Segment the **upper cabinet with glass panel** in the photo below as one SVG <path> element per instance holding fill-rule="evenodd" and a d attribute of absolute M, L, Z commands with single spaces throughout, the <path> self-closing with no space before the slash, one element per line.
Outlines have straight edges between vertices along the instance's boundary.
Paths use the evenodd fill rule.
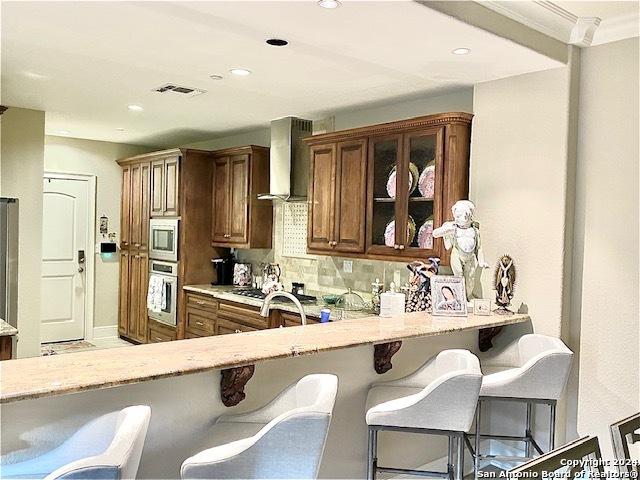
<path fill-rule="evenodd" d="M 308 252 L 407 261 L 439 256 L 444 264 L 448 264 L 448 257 L 441 240 L 432 238 L 432 231 L 450 218 L 450 207 L 458 200 L 468 197 L 469 148 L 472 114 L 455 112 L 433 115 L 396 122 L 308 137 L 305 141 L 311 148 L 311 163 L 309 189 L 309 232 L 324 231 L 327 238 L 320 242 L 314 241 L 313 235 L 308 243 Z M 357 168 L 344 169 L 340 145 L 354 143 L 359 145 L 358 157 L 349 157 L 364 164 Z M 364 235 L 344 248 L 339 240 L 339 225 L 352 225 L 355 231 L 363 231 Z M 333 167 L 319 168 L 320 157 L 318 152 L 334 152 L 331 158 L 326 157 Z M 358 181 L 365 173 L 366 181 Z M 352 176 L 348 179 L 343 178 L 345 174 Z"/>

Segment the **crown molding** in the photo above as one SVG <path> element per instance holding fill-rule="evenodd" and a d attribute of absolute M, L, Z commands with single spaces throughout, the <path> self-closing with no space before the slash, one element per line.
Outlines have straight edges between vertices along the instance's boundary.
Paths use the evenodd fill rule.
<path fill-rule="evenodd" d="M 477 0 L 478 3 L 500 14 L 567 44 L 586 47 L 638 36 L 640 20 L 638 14 L 625 15 L 603 20 L 597 17 L 579 17 L 550 1 L 543 0 L 535 1 L 521 1 Z"/>
<path fill-rule="evenodd" d="M 640 15 L 636 12 L 635 14 L 623 15 L 604 19 L 596 31 L 593 38 L 592 45 L 598 45 L 640 36 Z"/>
<path fill-rule="evenodd" d="M 576 23 L 578 17 L 549 1 L 509 1 L 485 0 L 483 1 L 478 1 L 481 5 L 507 17 L 564 43 L 569 43 L 572 30 Z"/>

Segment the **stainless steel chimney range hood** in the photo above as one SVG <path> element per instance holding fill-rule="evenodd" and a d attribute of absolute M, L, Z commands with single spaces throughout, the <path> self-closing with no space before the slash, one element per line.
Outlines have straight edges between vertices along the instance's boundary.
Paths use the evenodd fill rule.
<path fill-rule="evenodd" d="M 309 161 L 308 147 L 301 141 L 312 134 L 312 121 L 293 117 L 287 117 L 271 121 L 270 168 L 270 193 L 258 194 L 258 200 L 279 200 L 287 202 L 303 202 L 307 200 Z"/>

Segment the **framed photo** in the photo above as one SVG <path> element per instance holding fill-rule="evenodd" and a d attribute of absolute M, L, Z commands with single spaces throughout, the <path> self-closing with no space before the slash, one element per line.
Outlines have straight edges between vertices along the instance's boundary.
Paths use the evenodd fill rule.
<path fill-rule="evenodd" d="M 432 298 L 432 314 L 446 316 L 468 316 L 467 307 L 464 278 L 455 276 L 436 275 L 431 277 L 430 281 Z"/>
<path fill-rule="evenodd" d="M 473 303 L 474 311 L 473 310 L 474 315 L 487 315 L 487 316 L 491 314 L 491 299 L 474 299 Z"/>

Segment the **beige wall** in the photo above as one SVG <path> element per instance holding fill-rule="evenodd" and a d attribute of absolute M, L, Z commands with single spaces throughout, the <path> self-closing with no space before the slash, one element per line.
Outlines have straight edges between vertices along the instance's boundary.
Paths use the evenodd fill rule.
<path fill-rule="evenodd" d="M 576 315 L 581 333 L 580 338 L 578 414 L 578 431 L 579 435 L 598 434 L 605 457 L 611 453 L 608 425 L 640 410 L 638 264 L 638 220 L 639 100 L 638 94 L 639 40 L 636 38 L 590 48 L 583 51 L 581 70 L 575 249 L 583 252 L 581 262 L 575 262 L 574 288 L 580 301 Z"/>
<path fill-rule="evenodd" d="M 99 232 L 99 219 L 103 214 L 109 218 L 109 232 L 115 232 L 119 241 L 120 225 L 121 169 L 114 160 L 142 153 L 153 151 L 154 147 L 146 147 L 98 141 L 52 136 L 46 136 L 44 148 L 44 167 L 46 171 L 94 175 L 96 179 L 96 242 L 103 240 Z M 118 285 L 119 265 L 117 256 L 103 259 L 99 254 L 95 254 L 95 280 L 94 327 L 112 327 L 115 336 L 118 317 Z"/>
<path fill-rule="evenodd" d="M 40 292 L 42 236 L 42 185 L 45 113 L 40 111 L 10 107 L 0 118 L 2 134 L 0 173 L 1 183 L 0 189 L 2 196 L 19 198 L 18 311 L 19 340 L 17 344 L 17 356 L 22 357 L 40 355 Z"/>
<path fill-rule="evenodd" d="M 477 218 L 480 223 L 485 255 L 492 268 L 484 273 L 482 280 L 484 295 L 491 298 L 493 266 L 501 254 L 510 254 L 514 259 L 517 270 L 517 280 L 513 304 L 517 309 L 523 301 L 527 306 L 537 332 L 557 336 L 561 334 L 565 208 L 567 184 L 567 141 L 569 114 L 569 68 L 561 68 L 548 71 L 518 76 L 476 85 L 474 97 L 474 121 L 472 133 L 470 196 L 477 206 Z"/>

